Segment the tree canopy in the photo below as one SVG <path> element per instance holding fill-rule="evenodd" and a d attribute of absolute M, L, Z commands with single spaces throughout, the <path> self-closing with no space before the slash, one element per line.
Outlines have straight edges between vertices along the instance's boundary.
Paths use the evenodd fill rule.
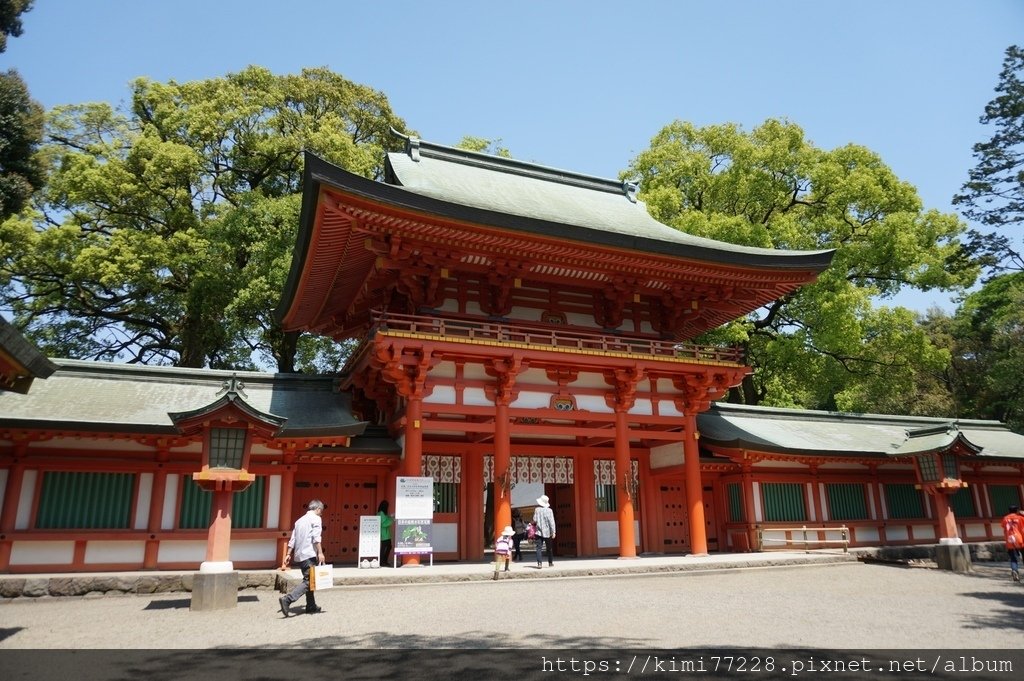
<path fill-rule="evenodd" d="M 873 301 L 891 296 L 903 288 L 959 290 L 975 281 L 977 268 L 964 258 L 958 240 L 965 227 L 954 215 L 924 209 L 914 187 L 896 177 L 875 153 L 853 143 L 827 152 L 814 146 L 795 123 L 770 119 L 748 133 L 733 124 L 700 127 L 677 121 L 662 129 L 622 175 L 640 178 L 641 197 L 654 217 L 683 231 L 732 243 L 784 249 L 837 249 L 831 267 L 813 284 L 711 334 L 704 340 L 723 340 L 744 344 L 755 373 L 729 398 L 751 404 L 916 414 L 929 403 L 913 401 L 919 372 L 938 370 L 949 362 L 946 351 L 931 344 L 912 311 L 874 306 Z"/>
<path fill-rule="evenodd" d="M 10 70 L 0 74 L 0 222 L 22 209 L 34 191 L 41 186 L 45 178 L 44 169 L 35 156 L 35 151 L 41 140 L 43 128 L 43 108 L 31 99 L 25 83 L 15 70 Z M 0 54 L 6 50 L 8 36 L 18 36 L 22 34 L 21 14 L 31 9 L 32 0 L 0 0 Z"/>
<path fill-rule="evenodd" d="M 987 104 L 979 122 L 996 128 L 989 140 L 975 144 L 973 148 L 976 165 L 969 172 L 969 178 L 952 201 L 968 219 L 994 229 L 1019 228 L 1024 222 L 1024 49 L 1014 45 L 1007 49 L 996 91 L 998 95 Z M 1024 258 L 1006 233 L 988 233 L 975 229 L 970 232 L 970 246 L 973 253 L 996 271 L 1010 267 L 1024 271 Z"/>
<path fill-rule="evenodd" d="M 38 211 L 0 224 L 0 291 L 31 338 L 50 355 L 196 367 L 251 368 L 255 358 L 282 371 L 331 368 L 339 352 L 330 341 L 282 333 L 271 317 L 289 268 L 299 210 L 302 154 L 305 149 L 365 177 L 380 177 L 385 150 L 401 144 L 389 129 L 406 130 L 383 94 L 322 68 L 303 70 L 300 75 L 278 76 L 263 68 L 251 67 L 226 77 L 185 83 L 135 80 L 129 110 L 117 110 L 104 103 L 58 107 L 49 113 L 42 153 L 48 164 L 50 182 L 38 198 Z"/>
<path fill-rule="evenodd" d="M 8 36 L 12 36 L 16 37 L 21 35 L 23 29 L 20 15 L 28 11 L 32 8 L 33 0 L 0 0 L 0 54 L 6 50 Z"/>

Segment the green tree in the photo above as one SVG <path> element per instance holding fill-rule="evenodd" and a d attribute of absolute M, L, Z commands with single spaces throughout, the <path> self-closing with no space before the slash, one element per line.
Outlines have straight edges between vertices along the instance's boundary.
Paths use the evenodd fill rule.
<path fill-rule="evenodd" d="M 43 135 L 43 108 L 30 98 L 28 89 L 16 70 L 0 73 L 0 222 L 24 208 L 34 191 L 43 185 L 45 178 L 44 167 L 35 153 Z"/>
<path fill-rule="evenodd" d="M 982 124 L 995 126 L 995 131 L 989 140 L 975 144 L 973 148 L 976 165 L 969 172 L 969 179 L 953 199 L 954 205 L 959 205 L 964 216 L 987 227 L 1000 229 L 1020 227 L 1024 219 L 1024 49 L 1014 45 L 1007 49 L 996 90 L 997 96 L 988 103 L 980 120 Z M 990 233 L 972 229 L 969 234 L 968 244 L 970 251 L 984 263 L 995 270 L 1010 268 L 1024 270 L 1024 258 L 1007 234 Z"/>
<path fill-rule="evenodd" d="M 770 120 L 748 133 L 732 124 L 703 127 L 676 121 L 663 129 L 622 175 L 640 177 L 641 197 L 654 217 L 683 231 L 736 244 L 784 249 L 837 249 L 832 266 L 815 282 L 745 318 L 712 332 L 705 340 L 744 344 L 755 372 L 729 399 L 746 403 L 813 408 L 912 413 L 924 406 L 913 401 L 919 373 L 939 371 L 949 361 L 947 352 L 932 345 L 911 311 L 873 306 L 873 300 L 890 296 L 903 288 L 959 290 L 975 281 L 977 269 L 963 258 L 957 239 L 964 227 L 954 215 L 924 210 L 914 187 L 898 179 L 874 152 L 852 144 L 826 152 L 807 141 L 799 127 L 787 121 Z"/>
<path fill-rule="evenodd" d="M 966 298 L 952 318 L 945 319 L 940 329 L 948 338 L 953 359 L 948 375 L 948 382 L 958 404 L 958 416 L 1001 420 L 1018 432 L 1024 432 L 1024 272 L 1013 272 L 996 276 Z"/>
<path fill-rule="evenodd" d="M 26 85 L 14 69 L 0 74 L 0 222 L 22 209 L 34 191 L 41 186 L 45 178 L 43 167 L 34 155 L 42 137 L 43 127 L 43 108 L 31 99 Z M 0 54 L 6 50 L 8 36 L 18 36 L 22 34 L 21 14 L 31 9 L 31 0 L 0 0 Z"/>
<path fill-rule="evenodd" d="M 22 25 L 20 15 L 28 11 L 32 8 L 33 0 L 0 0 L 0 54 L 6 50 L 7 40 L 8 35 L 16 37 L 22 35 Z"/>
<path fill-rule="evenodd" d="M 50 180 L 40 199 L 40 214 L 10 220 L 0 228 L 0 285 L 21 326 L 48 354 L 196 367 L 252 368 L 253 357 L 282 371 L 313 370 L 333 361 L 322 353 L 331 343 L 284 333 L 271 318 L 288 272 L 299 213 L 302 154 L 306 149 L 363 176 L 380 177 L 384 150 L 401 145 L 389 128 L 405 130 L 383 94 L 322 68 L 305 70 L 299 75 L 276 76 L 264 68 L 252 67 L 223 78 L 184 83 L 138 80 L 133 83 L 130 109 L 121 112 L 104 103 L 60 107 L 49 113 L 43 154 L 49 164 Z"/>

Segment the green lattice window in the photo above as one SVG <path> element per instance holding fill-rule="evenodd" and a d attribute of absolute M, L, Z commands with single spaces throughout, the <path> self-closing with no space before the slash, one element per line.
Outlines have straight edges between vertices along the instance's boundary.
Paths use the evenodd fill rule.
<path fill-rule="evenodd" d="M 258 475 L 254 481 L 246 490 L 233 494 L 231 528 L 242 529 L 263 528 L 265 489 L 266 478 Z M 192 479 L 186 479 L 184 483 L 179 518 L 179 529 L 204 529 L 209 527 L 212 507 L 212 493 L 203 490 Z"/>
<path fill-rule="evenodd" d="M 806 509 L 804 495 L 804 485 L 797 483 L 762 483 L 761 487 L 764 503 L 765 521 L 784 521 L 789 522 L 806 520 Z"/>
<path fill-rule="evenodd" d="M 458 491 L 459 483 L 449 482 L 439 482 L 435 481 L 433 485 L 434 509 L 435 513 L 458 513 Z"/>
<path fill-rule="evenodd" d="M 995 517 L 1000 517 L 1007 513 L 1010 506 L 1021 506 L 1020 490 L 1018 486 L 1014 485 L 988 485 L 989 497 L 991 504 L 992 511 Z"/>
<path fill-rule="evenodd" d="M 921 492 L 912 484 L 884 484 L 886 504 L 888 511 L 888 517 L 894 519 L 918 519 L 926 517 Z"/>
<path fill-rule="evenodd" d="M 617 512 L 617 505 L 616 488 L 615 484 L 608 484 L 596 483 L 595 488 L 595 493 L 596 511 L 600 513 L 603 512 Z"/>
<path fill-rule="evenodd" d="M 830 516 L 831 520 L 869 520 L 864 485 L 860 483 L 829 483 L 825 485 Z"/>
<path fill-rule="evenodd" d="M 135 473 L 102 473 L 46 471 L 43 476 L 35 528 L 42 529 L 129 529 L 131 520 L 133 492 L 135 488 Z"/>
<path fill-rule="evenodd" d="M 728 500 L 728 513 L 730 522 L 742 522 L 746 520 L 743 508 L 742 488 L 740 483 L 730 483 L 726 485 Z"/>
<path fill-rule="evenodd" d="M 958 518 L 977 517 L 977 513 L 975 508 L 973 495 L 969 488 L 960 488 L 957 492 L 952 495 L 950 499 L 950 504 L 954 513 Z"/>

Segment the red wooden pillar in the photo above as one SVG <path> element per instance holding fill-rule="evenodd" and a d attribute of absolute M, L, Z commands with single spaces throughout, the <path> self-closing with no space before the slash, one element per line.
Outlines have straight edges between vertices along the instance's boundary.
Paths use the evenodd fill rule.
<path fill-rule="evenodd" d="M 756 521 L 755 508 L 753 496 L 753 486 L 754 482 L 752 472 L 752 464 L 745 460 L 742 464 L 742 483 L 741 487 L 745 524 L 745 530 L 746 544 L 741 548 L 745 551 L 753 551 L 757 549 L 756 536 Z"/>
<path fill-rule="evenodd" d="M 417 477 L 421 475 L 422 467 L 422 395 L 417 393 L 407 396 L 404 448 L 404 458 L 400 474 L 407 477 Z M 417 566 L 421 564 L 419 555 L 414 554 L 404 554 L 402 560 L 402 566 Z"/>
<path fill-rule="evenodd" d="M 703 506 L 703 495 L 699 459 L 698 434 L 695 413 L 688 413 L 685 417 L 685 431 L 687 435 L 683 442 L 684 446 L 685 495 L 688 514 L 692 554 L 702 556 L 708 554 L 707 539 Z"/>
<path fill-rule="evenodd" d="M 954 512 L 949 502 L 949 497 L 940 491 L 936 491 L 932 495 L 934 500 L 937 513 L 937 530 L 940 539 L 950 539 L 959 538 L 959 535 Z"/>
<path fill-rule="evenodd" d="M 147 524 L 148 535 L 145 543 L 143 569 L 157 569 L 159 561 L 159 541 L 158 537 L 161 530 L 163 508 L 165 501 L 167 481 L 167 472 L 163 467 L 163 463 L 158 463 L 159 468 L 154 472 Z M 158 457 L 159 462 L 166 460 L 162 453 Z"/>
<path fill-rule="evenodd" d="M 633 486 L 627 416 L 626 410 L 620 408 L 615 411 L 615 449 L 616 495 L 618 513 L 619 558 L 630 559 L 637 557 L 635 536 L 633 498 L 638 488 Z"/>
<path fill-rule="evenodd" d="M 511 455 L 510 450 L 510 435 L 508 409 L 508 401 L 499 394 L 495 402 L 496 412 L 494 428 L 494 518 L 492 543 L 500 535 L 504 527 L 511 524 L 511 505 L 510 501 L 511 489 L 509 468 Z"/>
<path fill-rule="evenodd" d="M 22 444 L 20 453 L 16 448 L 15 457 L 15 462 L 8 471 L 3 504 L 0 514 L 0 559 L 0 572 L 6 572 L 9 568 L 13 544 L 10 534 L 15 530 L 17 513 L 20 498 L 23 493 L 23 487 L 25 467 L 19 460 L 24 451 L 24 447 Z"/>
<path fill-rule="evenodd" d="M 232 502 L 234 492 L 230 483 L 221 483 L 213 492 L 210 528 L 209 528 L 205 563 L 230 563 L 230 544 L 232 523 L 231 518 Z"/>
<path fill-rule="evenodd" d="M 281 488 L 279 504 L 279 514 L 278 525 L 279 535 L 276 542 L 276 555 L 281 557 L 280 565 L 284 563 L 284 558 L 294 522 L 293 512 L 296 466 L 294 462 L 295 453 L 289 452 L 283 455 L 284 468 L 281 474 Z"/>

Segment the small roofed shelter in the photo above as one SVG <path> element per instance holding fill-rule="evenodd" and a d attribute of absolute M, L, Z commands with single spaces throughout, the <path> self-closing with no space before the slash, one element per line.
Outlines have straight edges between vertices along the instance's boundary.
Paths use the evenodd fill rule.
<path fill-rule="evenodd" d="M 385 426 L 402 447 L 401 475 L 417 476 L 450 470 L 446 480 L 434 479 L 453 499 L 435 519 L 443 554 L 476 560 L 510 519 L 510 489 L 516 485 L 539 485 L 552 500 L 561 524 L 556 549 L 565 555 L 590 555 L 613 551 L 634 558 L 638 548 L 708 551 L 694 417 L 750 372 L 736 348 L 691 345 L 693 338 L 812 282 L 831 262 L 832 250 L 788 251 L 737 246 L 686 234 L 652 219 L 631 184 L 406 138 L 404 151 L 387 154 L 384 183 L 366 179 L 307 154 L 302 212 L 290 274 L 276 315 L 285 329 L 363 341 L 343 370 L 343 386 L 353 391 L 353 407 L 365 420 Z M 664 492 L 649 473 L 652 449 L 669 450 L 688 467 L 681 486 Z M 679 509 L 680 519 L 657 521 L 666 509 Z"/>
<path fill-rule="evenodd" d="M 5 390 L 23 393 L 27 393 L 34 379 L 39 378 L 45 379 L 55 371 L 55 365 L 50 361 L 10 323 L 0 316 L 0 392 Z"/>
<path fill-rule="evenodd" d="M 714 484 L 722 489 L 721 530 L 728 546 L 738 550 L 790 546 L 794 539 L 793 527 L 810 528 L 812 539 L 838 540 L 840 527 L 846 527 L 851 546 L 867 546 L 933 543 L 945 540 L 988 541 L 1002 537 L 998 519 L 1010 505 L 1019 505 L 1024 495 L 1024 437 L 996 421 L 857 414 L 756 407 L 718 403 L 699 417 L 702 452 L 707 463 L 729 461 L 729 466 L 720 466 Z"/>

